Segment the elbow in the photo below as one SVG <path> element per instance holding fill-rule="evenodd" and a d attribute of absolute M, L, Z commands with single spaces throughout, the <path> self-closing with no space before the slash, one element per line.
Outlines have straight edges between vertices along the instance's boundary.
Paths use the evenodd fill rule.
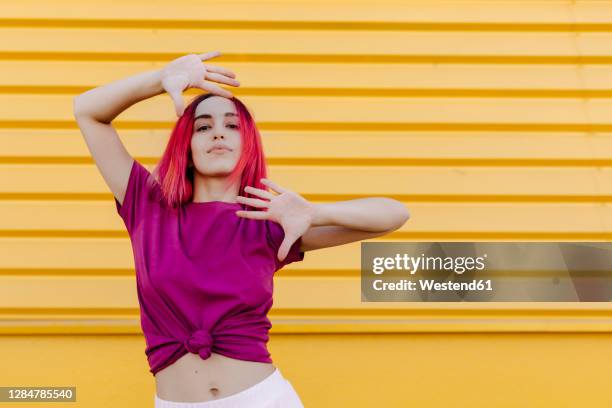
<path fill-rule="evenodd" d="M 85 92 L 74 97 L 73 98 L 73 115 L 76 120 L 80 117 L 87 117 L 91 116 L 87 105 L 89 104 L 88 98 Z"/>
<path fill-rule="evenodd" d="M 397 228 L 394 229 L 398 229 L 400 228 L 409 220 L 411 215 L 409 210 L 408 209 L 403 203 L 399 202 L 398 203 L 397 225 Z"/>
<path fill-rule="evenodd" d="M 80 102 L 79 95 L 78 95 L 73 98 L 73 115 L 75 119 L 82 115 L 82 105 Z"/>
<path fill-rule="evenodd" d="M 389 209 L 387 214 L 392 214 L 392 227 L 385 232 L 390 232 L 399 229 L 409 220 L 411 215 L 408 209 L 402 202 L 395 200 L 391 200 L 393 207 Z"/>
<path fill-rule="evenodd" d="M 404 225 L 410 218 L 411 215 L 409 210 L 406 206 L 401 203 L 401 209 L 400 213 L 401 213 L 400 217 L 401 219 L 401 223 L 400 227 Z"/>

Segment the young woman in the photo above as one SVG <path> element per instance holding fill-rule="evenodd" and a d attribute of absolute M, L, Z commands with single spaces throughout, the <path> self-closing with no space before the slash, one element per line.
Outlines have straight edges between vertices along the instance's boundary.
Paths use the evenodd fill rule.
<path fill-rule="evenodd" d="M 240 85 L 231 70 L 202 62 L 221 54 L 217 52 L 182 56 L 160 69 L 137 74 L 85 92 L 74 99 L 74 115 L 96 164 L 114 196 L 117 211 L 123 220 L 131 240 L 135 263 L 137 290 L 148 362 L 156 383 L 155 406 L 203 408 L 215 407 L 290 408 L 303 406 L 292 385 L 272 362 L 266 346 L 271 325 L 266 315 L 272 306 L 273 274 L 289 263 L 303 260 L 305 251 L 334 246 L 383 235 L 401 227 L 409 217 L 408 209 L 398 201 L 382 197 L 316 204 L 266 178 L 266 165 L 259 132 L 248 109 L 227 90 L 209 81 L 234 86 Z M 137 102 L 165 92 L 171 96 L 178 118 L 159 163 L 152 173 L 127 152 L 111 123 L 123 111 Z M 190 86 L 210 92 L 196 96 L 185 109 L 181 93 Z"/>

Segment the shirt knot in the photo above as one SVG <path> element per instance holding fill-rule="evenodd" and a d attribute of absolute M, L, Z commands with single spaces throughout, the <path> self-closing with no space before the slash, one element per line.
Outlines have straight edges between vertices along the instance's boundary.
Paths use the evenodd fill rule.
<path fill-rule="evenodd" d="M 197 330 L 184 340 L 184 344 L 187 350 L 192 353 L 199 354 L 202 359 L 206 359 L 210 357 L 211 353 L 212 342 L 212 338 L 209 332 L 205 330 Z"/>

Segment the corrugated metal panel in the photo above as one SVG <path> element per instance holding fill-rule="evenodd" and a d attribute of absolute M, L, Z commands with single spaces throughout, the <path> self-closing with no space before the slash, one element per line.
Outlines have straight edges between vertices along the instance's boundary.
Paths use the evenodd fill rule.
<path fill-rule="evenodd" d="M 57 275 L 131 276 L 132 261 L 123 227 L 112 206 L 112 197 L 92 161 L 72 117 L 72 97 L 86 89 L 162 64 L 179 55 L 196 50 L 219 49 L 225 54 L 215 61 L 239 73 L 243 86 L 233 91 L 251 107 L 263 132 L 272 178 L 318 202 L 382 195 L 400 199 L 413 211 L 411 221 L 384 240 L 428 239 L 447 240 L 512 239 L 596 240 L 610 237 L 609 177 L 612 136 L 606 114 L 611 99 L 605 58 L 611 56 L 610 27 L 602 23 L 602 3 L 462 2 L 334 3 L 232 3 L 228 6 L 186 4 L 179 13 L 172 7 L 160 5 L 141 10 L 135 2 L 109 7 L 101 3 L 61 2 L 53 6 L 43 2 L 28 2 L 3 9 L 6 40 L 0 53 L 7 60 L 0 68 L 0 104 L 0 140 L 4 153 L 0 166 L 1 222 L 5 252 L 0 264 L 5 273 Z M 130 153 L 152 167 L 162 150 L 174 117 L 169 98 L 165 94 L 139 103 L 115 120 L 120 134 Z M 280 288 L 296 276 L 312 276 L 323 288 L 330 277 L 358 277 L 358 244 L 308 253 L 305 263 L 290 266 L 278 276 Z M 72 256 L 75 246 L 101 256 Z M 361 304 L 352 312 L 366 311 L 374 306 Z M 280 313 L 287 307 L 278 301 L 274 310 Z M 330 20 L 327 11 L 344 10 Z"/>

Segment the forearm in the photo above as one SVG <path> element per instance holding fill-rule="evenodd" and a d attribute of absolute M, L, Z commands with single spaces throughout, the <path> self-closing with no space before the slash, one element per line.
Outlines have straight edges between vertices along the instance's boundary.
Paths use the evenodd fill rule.
<path fill-rule="evenodd" d="M 165 92 L 161 83 L 161 72 L 159 69 L 136 74 L 87 91 L 74 98 L 74 112 L 75 116 L 85 115 L 103 123 L 110 123 L 122 112 L 134 104 L 140 101 Z"/>
<path fill-rule="evenodd" d="M 359 230 L 377 232 L 394 230 L 400 227 L 409 219 L 410 215 L 408 210 L 400 201 L 382 197 L 368 198 L 320 204 L 313 204 L 313 217 L 312 226 L 329 225 L 337 225 Z"/>

